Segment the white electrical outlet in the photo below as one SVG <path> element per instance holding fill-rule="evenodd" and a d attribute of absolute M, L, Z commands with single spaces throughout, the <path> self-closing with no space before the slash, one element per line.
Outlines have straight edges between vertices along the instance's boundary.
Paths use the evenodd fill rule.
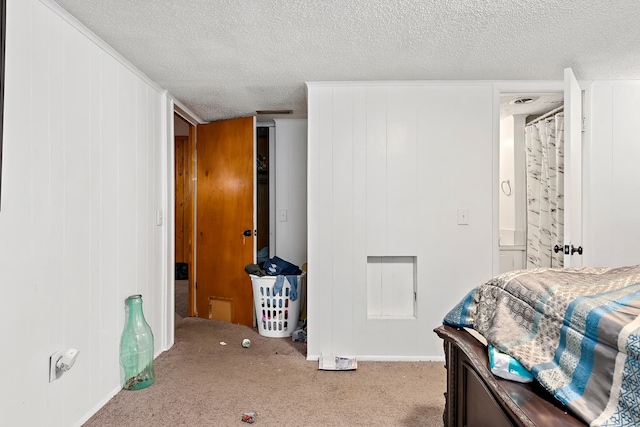
<path fill-rule="evenodd" d="M 61 350 L 56 352 L 50 356 L 49 363 L 49 382 L 52 382 L 62 376 L 62 374 L 72 368 L 78 357 L 79 353 L 78 349 L 70 348 L 65 351 Z"/>
<path fill-rule="evenodd" d="M 62 374 L 62 372 L 56 365 L 63 355 L 65 351 L 61 350 L 51 355 L 49 359 L 49 382 L 52 382 L 59 378 Z"/>

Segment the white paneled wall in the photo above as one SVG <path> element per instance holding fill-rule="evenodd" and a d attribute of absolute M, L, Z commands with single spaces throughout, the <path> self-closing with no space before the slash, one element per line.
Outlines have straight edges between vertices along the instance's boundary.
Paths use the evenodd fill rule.
<path fill-rule="evenodd" d="M 104 404 L 120 388 L 119 341 L 125 318 L 124 301 L 129 294 L 143 294 L 145 315 L 155 334 L 156 354 L 171 345 L 171 334 L 166 334 L 167 281 L 166 226 L 155 226 L 155 209 L 166 209 L 167 179 L 167 96 L 156 86 L 131 70 L 130 66 L 111 54 L 55 10 L 56 6 L 35 0 L 8 0 L 4 137 L 0 221 L 0 280 L 3 290 L 0 309 L 3 350 L 0 354 L 4 385 L 0 389 L 0 425 L 66 426 L 79 425 Z M 73 347 L 80 351 L 76 364 L 58 380 L 49 384 L 48 358 L 54 351 Z"/>
<path fill-rule="evenodd" d="M 640 227 L 637 222 L 640 205 L 640 127 L 640 81 L 597 81 L 592 84 L 590 90 L 590 101 L 586 107 L 591 113 L 587 125 L 590 136 L 584 150 L 585 163 L 583 167 L 584 197 L 584 253 L 583 257 L 585 266 L 619 266 L 640 264 Z"/>
<path fill-rule="evenodd" d="M 281 258 L 300 266 L 307 262 L 307 181 L 306 177 L 307 167 L 307 119 L 275 119 L 275 163 L 275 186 L 275 255 Z M 280 220 L 279 212 L 285 210 L 286 220 Z"/>
<path fill-rule="evenodd" d="M 308 232 L 309 269 L 308 282 L 308 359 L 327 353 L 355 355 L 363 359 L 410 360 L 441 358 L 441 342 L 431 330 L 441 323 L 443 317 L 470 289 L 493 274 L 495 228 L 493 219 L 496 178 L 493 165 L 497 160 L 497 122 L 494 118 L 494 92 L 492 84 L 409 82 L 361 83 L 309 83 Z M 368 316 L 368 292 L 375 288 L 367 285 L 368 260 L 376 257 L 397 257 L 402 260 L 415 258 L 417 300 L 415 316 L 388 318 Z M 457 225 L 457 213 L 460 208 L 469 209 L 469 225 Z"/>

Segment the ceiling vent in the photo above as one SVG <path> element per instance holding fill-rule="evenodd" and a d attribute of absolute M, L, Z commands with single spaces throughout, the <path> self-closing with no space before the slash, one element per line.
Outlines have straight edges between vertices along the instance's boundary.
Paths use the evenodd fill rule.
<path fill-rule="evenodd" d="M 517 98 L 510 101 L 509 104 L 516 105 L 521 105 L 530 104 L 534 102 L 539 98 L 537 97 L 520 97 L 522 98 Z"/>
<path fill-rule="evenodd" d="M 256 110 L 256 114 L 259 115 L 289 115 L 293 113 L 293 111 L 291 110 Z"/>

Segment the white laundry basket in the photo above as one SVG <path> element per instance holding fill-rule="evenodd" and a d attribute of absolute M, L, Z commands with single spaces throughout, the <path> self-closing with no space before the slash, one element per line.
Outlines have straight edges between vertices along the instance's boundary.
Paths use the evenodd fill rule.
<path fill-rule="evenodd" d="M 303 274 L 298 276 L 297 293 L 297 297 L 295 301 L 291 300 L 291 285 L 288 279 L 285 278 L 281 291 L 275 295 L 273 290 L 277 276 L 262 276 L 250 275 L 252 281 L 253 293 L 258 331 L 260 335 L 270 337 L 290 337 L 297 327 L 300 311 L 300 305 Z"/>

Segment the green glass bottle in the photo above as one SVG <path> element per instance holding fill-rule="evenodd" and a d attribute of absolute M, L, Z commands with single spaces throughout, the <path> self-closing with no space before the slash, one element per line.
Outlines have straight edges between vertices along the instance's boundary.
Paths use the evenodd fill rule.
<path fill-rule="evenodd" d="M 142 308 L 142 295 L 132 295 L 125 300 L 127 320 L 121 337 L 120 350 L 120 362 L 124 372 L 123 389 L 130 390 L 137 390 L 145 388 L 154 383 L 155 379 L 155 374 L 153 366 L 154 350 L 154 340 L 152 331 L 145 319 Z"/>

